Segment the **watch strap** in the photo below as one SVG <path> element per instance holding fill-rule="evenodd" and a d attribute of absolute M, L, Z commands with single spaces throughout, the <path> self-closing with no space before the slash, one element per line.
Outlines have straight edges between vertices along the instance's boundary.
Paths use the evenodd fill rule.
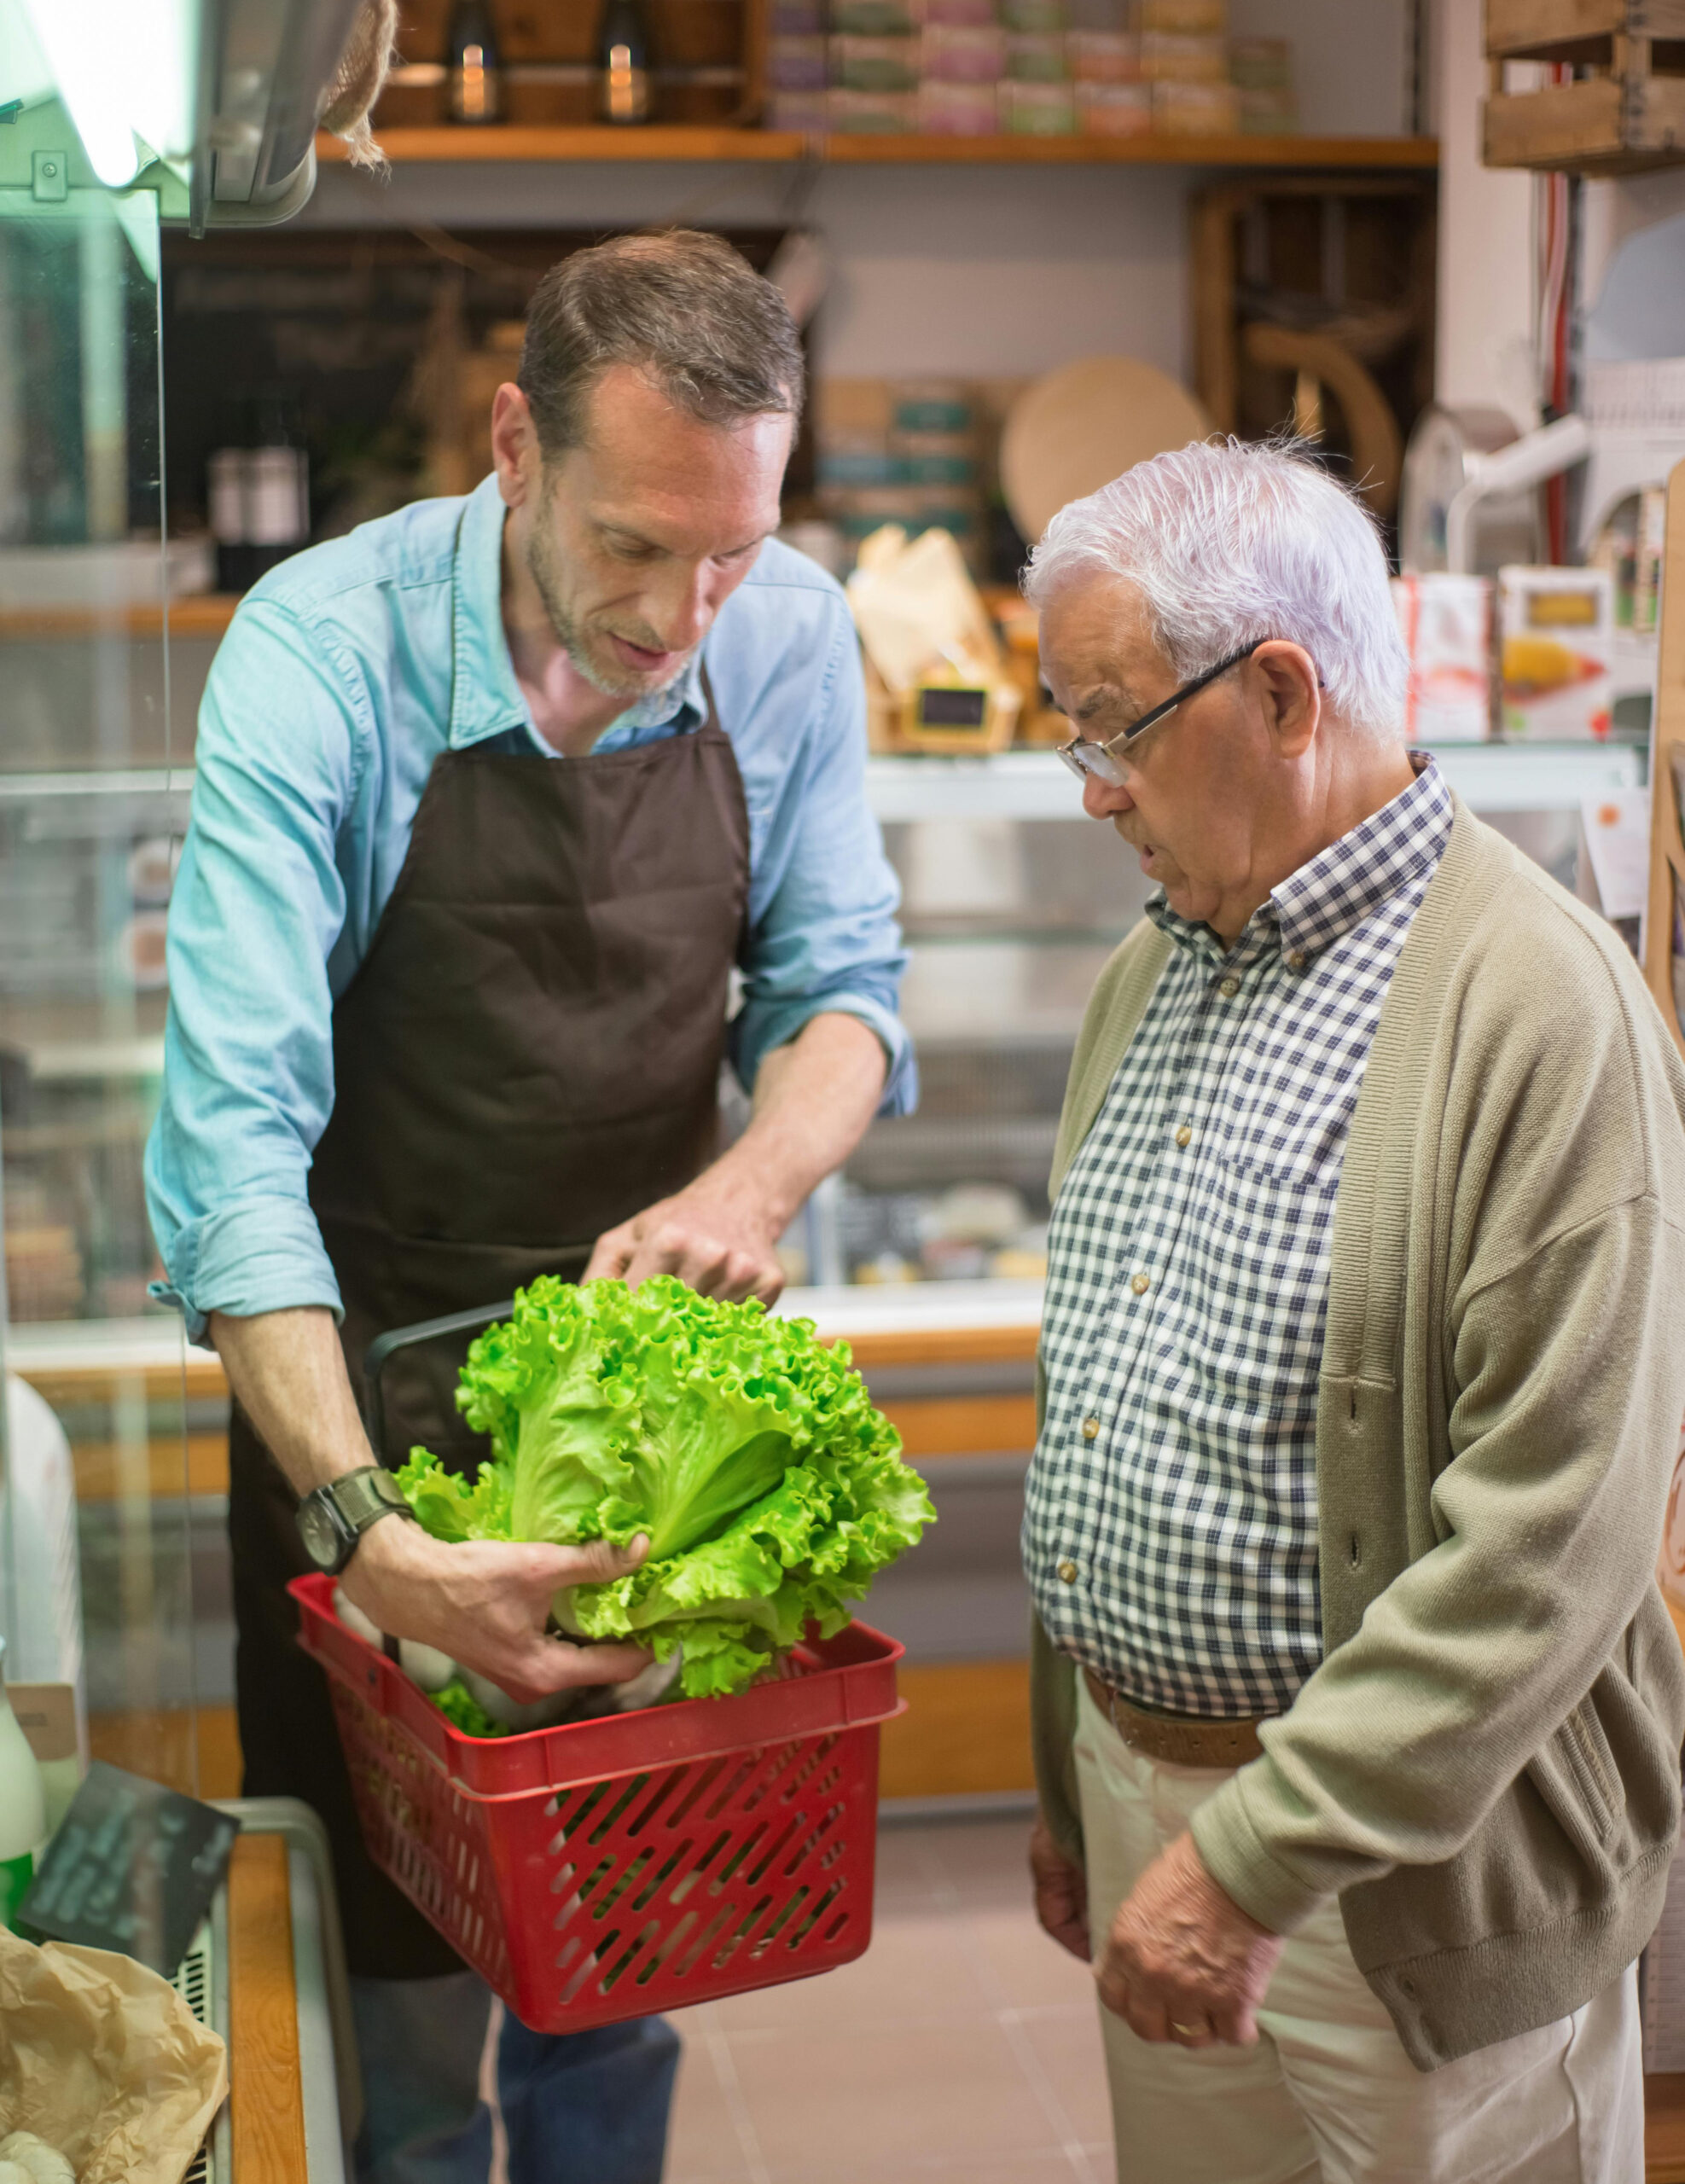
<path fill-rule="evenodd" d="M 413 1518 L 415 1513 L 396 1478 L 382 1466 L 369 1466 L 339 1476 L 327 1483 L 326 1489 L 347 1526 L 358 1536 L 381 1515 L 393 1512 Z"/>

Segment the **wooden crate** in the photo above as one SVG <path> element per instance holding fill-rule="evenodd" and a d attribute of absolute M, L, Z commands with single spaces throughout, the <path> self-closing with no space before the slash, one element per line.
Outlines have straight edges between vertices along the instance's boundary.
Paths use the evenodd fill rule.
<path fill-rule="evenodd" d="M 1483 158 L 1486 166 L 1608 175 L 1685 163 L 1685 0 L 1487 0 L 1485 26 L 1491 88 L 1483 107 Z M 1507 88 L 1505 70 L 1510 61 L 1547 63 L 1556 79 L 1525 91 Z"/>

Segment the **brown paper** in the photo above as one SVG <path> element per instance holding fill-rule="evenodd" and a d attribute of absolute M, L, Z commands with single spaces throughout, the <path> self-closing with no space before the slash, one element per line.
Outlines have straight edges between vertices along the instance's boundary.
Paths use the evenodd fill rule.
<path fill-rule="evenodd" d="M 5 1693 L 38 1763 L 48 1763 L 78 1757 L 74 1687 L 68 1683 L 8 1683 Z"/>
<path fill-rule="evenodd" d="M 0 2134 L 28 2130 L 67 2156 L 80 2184 L 181 2184 L 228 2089 L 225 2052 L 221 2037 L 199 2024 L 173 1986 L 132 1959 L 113 1953 L 53 1942 L 38 1948 L 0 1928 Z"/>

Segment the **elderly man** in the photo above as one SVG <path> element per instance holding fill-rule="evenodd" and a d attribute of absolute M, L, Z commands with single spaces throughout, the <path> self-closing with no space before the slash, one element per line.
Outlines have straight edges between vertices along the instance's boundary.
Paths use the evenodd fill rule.
<path fill-rule="evenodd" d="M 1060 1139 L 1043 1356 L 1046 1402 L 1023 1534 L 1037 1615 L 1037 1728 L 1043 1807 L 1031 1854 L 1043 1925 L 1096 1966 L 1121 2178 L 1135 2184 L 1639 2183 L 1644 2162 L 1634 1960 L 1654 1927 L 1679 1827 L 1685 1672 L 1653 1577 L 1668 1463 L 1685 1397 L 1685 1072 L 1619 939 L 1463 807 L 1399 732 L 1406 673 L 1379 542 L 1360 508 L 1316 469 L 1278 450 L 1192 445 L 1143 466 L 1055 518 L 1031 566 L 1049 680 L 1078 733 L 1064 754 L 1161 892 L 1101 979 L 1077 1049 Z"/>

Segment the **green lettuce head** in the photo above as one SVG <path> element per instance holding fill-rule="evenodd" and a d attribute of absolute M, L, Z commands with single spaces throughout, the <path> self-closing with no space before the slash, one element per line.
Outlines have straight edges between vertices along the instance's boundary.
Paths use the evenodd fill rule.
<path fill-rule="evenodd" d="M 629 1576 L 558 1595 L 555 1612 L 564 1628 L 590 1640 L 636 1640 L 665 1660 L 681 1645 L 686 1695 L 725 1693 L 745 1687 L 814 1621 L 828 1636 L 841 1627 L 877 1571 L 915 1542 L 934 1513 L 921 1479 L 903 1461 L 896 1431 L 874 1406 L 844 1345 L 822 1345 L 810 1321 L 770 1317 L 759 1303 L 723 1304 L 663 1275 L 633 1291 L 617 1281 L 575 1287 L 543 1276 L 517 1294 L 511 1319 L 485 1330 L 470 1347 L 456 1399 L 468 1425 L 490 1437 L 492 1455 L 470 1484 L 419 1448 L 398 1476 L 422 1525 L 444 1540 L 651 1541 L 648 1560 Z"/>

